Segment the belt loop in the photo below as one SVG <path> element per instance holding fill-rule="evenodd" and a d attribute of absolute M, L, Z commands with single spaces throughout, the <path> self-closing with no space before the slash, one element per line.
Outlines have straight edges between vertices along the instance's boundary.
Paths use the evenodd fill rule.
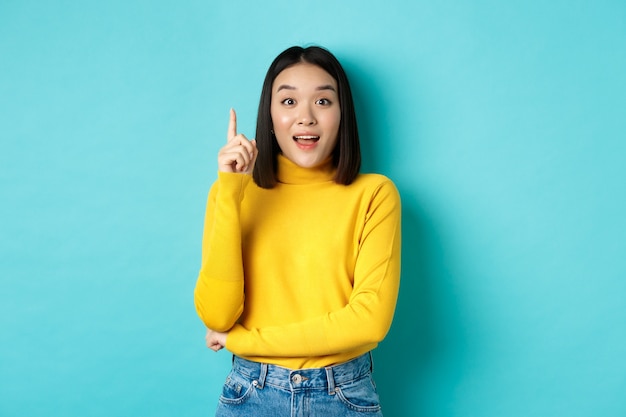
<path fill-rule="evenodd" d="M 325 368 L 327 378 L 328 388 L 328 394 L 330 395 L 334 395 L 335 393 L 335 382 L 332 367 L 330 366 Z"/>
<path fill-rule="evenodd" d="M 263 389 L 265 380 L 266 380 L 267 375 L 268 371 L 268 364 L 266 363 L 261 363 L 260 366 L 260 373 L 258 381 L 258 388 Z"/>
<path fill-rule="evenodd" d="M 373 358 L 372 351 L 367 352 L 369 353 L 370 363 L 370 373 L 373 373 L 373 369 L 374 363 Z"/>

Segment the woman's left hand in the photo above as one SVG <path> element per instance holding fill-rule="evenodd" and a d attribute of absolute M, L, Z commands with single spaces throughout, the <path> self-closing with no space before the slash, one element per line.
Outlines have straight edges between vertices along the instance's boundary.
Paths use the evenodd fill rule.
<path fill-rule="evenodd" d="M 226 340 L 228 333 L 222 332 L 218 332 L 207 328 L 207 332 L 205 338 L 208 349 L 209 348 L 216 352 L 224 348 L 226 344 Z"/>

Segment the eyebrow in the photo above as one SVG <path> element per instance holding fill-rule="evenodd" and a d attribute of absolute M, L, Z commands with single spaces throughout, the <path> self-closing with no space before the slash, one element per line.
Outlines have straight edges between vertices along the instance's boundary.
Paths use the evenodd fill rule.
<path fill-rule="evenodd" d="M 326 85 L 317 86 L 316 91 L 320 91 L 329 90 L 335 92 L 336 92 L 336 90 L 332 85 L 328 84 Z M 281 85 L 277 88 L 276 92 L 278 92 L 284 89 L 289 90 L 296 90 L 297 88 L 293 86 L 284 84 L 282 85 Z"/>

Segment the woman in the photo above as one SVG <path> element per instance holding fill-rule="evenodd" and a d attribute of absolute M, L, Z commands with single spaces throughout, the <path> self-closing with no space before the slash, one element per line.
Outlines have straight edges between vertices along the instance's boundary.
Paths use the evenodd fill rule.
<path fill-rule="evenodd" d="M 217 416 L 280 416 L 303 415 L 321 416 L 382 415 L 371 373 L 371 351 L 384 338 L 391 324 L 399 286 L 400 266 L 400 199 L 395 185 L 383 175 L 359 174 L 361 155 L 354 107 L 348 80 L 338 60 L 328 51 L 319 47 L 291 47 L 279 55 L 270 66 L 262 88 L 255 141 L 237 133 L 235 112 L 231 110 L 227 143 L 218 154 L 219 177 L 209 192 L 203 240 L 202 264 L 195 290 L 195 308 L 207 327 L 206 345 L 216 351 L 225 348 L 234 354 L 232 370 L 225 383 L 217 411 Z"/>

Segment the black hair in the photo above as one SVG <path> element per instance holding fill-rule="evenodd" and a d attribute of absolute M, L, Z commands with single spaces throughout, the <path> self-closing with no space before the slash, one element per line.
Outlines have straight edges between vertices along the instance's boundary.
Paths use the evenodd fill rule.
<path fill-rule="evenodd" d="M 256 133 L 255 137 L 258 150 L 258 154 L 253 172 L 253 178 L 256 184 L 263 188 L 273 188 L 277 183 L 277 156 L 281 151 L 276 139 L 272 131 L 273 125 L 270 111 L 271 107 L 272 87 L 275 79 L 285 69 L 299 63 L 306 63 L 318 66 L 334 78 L 337 83 L 341 118 L 339 128 L 337 142 L 332 154 L 333 167 L 337 168 L 334 181 L 339 184 L 347 185 L 353 182 L 359 172 L 361 164 L 361 152 L 355 111 L 350 86 L 346 75 L 341 65 L 334 55 L 324 48 L 317 46 L 312 46 L 305 48 L 295 46 L 285 50 L 274 59 L 267 72 L 262 89 L 258 111 Z"/>

